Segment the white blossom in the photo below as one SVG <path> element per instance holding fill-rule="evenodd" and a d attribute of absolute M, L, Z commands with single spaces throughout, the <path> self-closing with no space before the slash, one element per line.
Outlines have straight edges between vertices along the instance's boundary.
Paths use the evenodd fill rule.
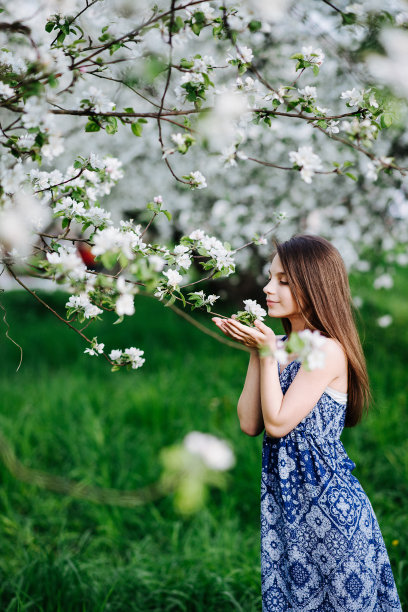
<path fill-rule="evenodd" d="M 391 325 L 393 321 L 393 319 L 391 315 L 387 314 L 378 318 L 377 321 L 378 326 L 385 328 Z"/>
<path fill-rule="evenodd" d="M 99 308 L 90 302 L 88 295 L 85 292 L 80 294 L 71 296 L 66 304 L 66 308 L 73 308 L 76 310 L 81 311 L 86 319 L 89 319 L 103 313 L 103 310 Z"/>
<path fill-rule="evenodd" d="M 182 275 L 176 270 L 170 269 L 167 271 L 163 272 L 163 275 L 167 277 L 167 285 L 174 288 L 178 287 L 178 286 L 182 280 Z"/>
<path fill-rule="evenodd" d="M 315 49 L 311 46 L 303 46 L 302 49 L 302 53 L 305 60 L 310 62 L 319 66 L 322 65 L 325 56 L 320 48 Z"/>
<path fill-rule="evenodd" d="M 303 98 L 308 99 L 312 99 L 316 98 L 317 94 L 317 92 L 316 87 L 310 86 L 305 86 L 304 89 L 298 89 L 299 93 Z"/>
<path fill-rule="evenodd" d="M 112 111 L 116 105 L 113 102 L 109 101 L 107 97 L 103 94 L 103 92 L 94 86 L 92 86 L 87 90 L 82 92 L 81 100 L 78 101 L 81 107 L 91 108 L 97 113 L 104 113 Z M 85 103 L 84 100 L 89 100 L 89 104 Z"/>
<path fill-rule="evenodd" d="M 198 229 L 190 233 L 189 237 L 193 240 L 202 240 L 205 236 L 204 230 Z"/>
<path fill-rule="evenodd" d="M 145 358 L 142 357 L 144 351 L 135 347 L 131 347 L 124 350 L 122 357 L 127 357 L 131 361 L 131 365 L 132 369 L 136 369 L 142 366 L 145 362 Z"/>
<path fill-rule="evenodd" d="M 15 91 L 8 85 L 7 84 L 0 81 L 0 97 L 7 98 L 8 98 L 12 96 L 15 94 Z"/>
<path fill-rule="evenodd" d="M 150 265 L 155 272 L 161 272 L 163 269 L 166 262 L 164 261 L 166 260 L 161 257 L 157 255 L 153 254 L 152 255 L 148 255 L 148 261 Z"/>
<path fill-rule="evenodd" d="M 97 343 L 91 348 L 86 348 L 84 351 L 84 353 L 88 353 L 91 355 L 96 355 L 101 354 L 103 353 L 104 345 L 105 347 L 104 343 Z"/>
<path fill-rule="evenodd" d="M 300 173 L 303 180 L 307 183 L 311 183 L 314 172 L 322 169 L 322 165 L 320 157 L 313 152 L 312 147 L 308 146 L 302 146 L 296 151 L 291 151 L 289 154 L 289 158 L 292 163 L 301 168 Z"/>
<path fill-rule="evenodd" d="M 235 457 L 233 452 L 227 442 L 216 437 L 210 434 L 206 434 L 196 431 L 192 431 L 184 437 L 183 444 L 188 452 L 199 456 L 207 467 L 213 470 L 222 471 L 232 468 L 235 464 Z"/>
<path fill-rule="evenodd" d="M 342 92 L 340 98 L 346 101 L 351 107 L 354 106 L 362 107 L 364 104 L 363 96 L 363 92 L 358 91 L 355 87 L 353 89 Z"/>
<path fill-rule="evenodd" d="M 254 300 L 249 299 L 242 301 L 245 305 L 245 310 L 259 320 L 262 321 L 267 314 L 266 311 Z"/>
<path fill-rule="evenodd" d="M 74 280 L 80 280 L 85 278 L 86 274 L 86 267 L 82 260 L 79 256 L 75 247 L 67 246 L 68 247 L 61 246 L 57 252 L 47 253 L 46 257 L 49 263 L 53 266 L 55 266 L 57 271 L 68 276 Z"/>
<path fill-rule="evenodd" d="M 331 135 L 334 134 L 339 133 L 339 127 L 337 127 L 339 123 L 339 121 L 331 120 L 328 123 L 327 130 L 326 128 L 327 133 Z"/>
<path fill-rule="evenodd" d="M 134 299 L 132 295 L 128 294 L 121 294 L 116 301 L 115 305 L 115 309 L 116 313 L 120 316 L 124 315 L 128 315 L 130 316 L 134 314 L 135 310 L 134 303 Z"/>
<path fill-rule="evenodd" d="M 373 285 L 376 290 L 383 288 L 386 289 L 392 288 L 394 283 L 392 277 L 390 274 L 385 273 L 375 278 Z"/>
<path fill-rule="evenodd" d="M 192 188 L 201 189 L 206 188 L 207 186 L 206 179 L 204 175 L 199 171 L 193 171 L 187 176 L 189 177 Z"/>

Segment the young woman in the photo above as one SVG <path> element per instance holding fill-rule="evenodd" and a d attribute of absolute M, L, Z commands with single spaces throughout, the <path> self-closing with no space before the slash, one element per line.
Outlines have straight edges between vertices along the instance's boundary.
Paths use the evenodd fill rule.
<path fill-rule="evenodd" d="M 273 351 L 276 347 L 276 337 L 271 329 L 257 320 L 253 329 L 233 319 L 213 318 L 214 322 L 225 334 L 250 348 L 250 359 L 245 383 L 238 404 L 238 415 L 242 430 L 253 437 L 264 431 L 261 494 L 261 556 L 263 612 L 358 612 L 402 611 L 384 541 L 373 508 L 359 481 L 351 472 L 356 466 L 348 456 L 339 438 L 344 426 L 355 426 L 360 420 L 369 400 L 369 389 L 364 357 L 353 318 L 347 274 L 340 254 L 327 240 L 316 236 L 298 235 L 278 245 L 270 269 L 269 283 L 264 287 L 269 317 L 281 318 L 286 335 L 306 329 L 318 330 L 327 338 L 321 349 L 325 352 L 324 368 L 307 371 L 298 361 L 292 361 L 283 370 L 272 355 L 260 357 L 259 348 L 266 345 Z"/>

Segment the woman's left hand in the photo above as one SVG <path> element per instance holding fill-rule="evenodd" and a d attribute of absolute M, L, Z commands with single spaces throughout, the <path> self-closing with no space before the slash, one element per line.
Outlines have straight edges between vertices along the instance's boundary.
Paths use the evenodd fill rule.
<path fill-rule="evenodd" d="M 276 351 L 276 337 L 273 331 L 267 326 L 259 320 L 255 320 L 255 327 L 250 327 L 241 323 L 233 318 L 229 319 L 222 319 L 215 317 L 212 320 L 225 334 L 248 347 L 251 349 L 256 349 L 258 350 L 266 346 L 268 348 L 272 351 Z"/>

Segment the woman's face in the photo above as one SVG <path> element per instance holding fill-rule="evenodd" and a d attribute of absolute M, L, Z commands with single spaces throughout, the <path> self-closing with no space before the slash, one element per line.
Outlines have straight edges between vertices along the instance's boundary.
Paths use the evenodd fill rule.
<path fill-rule="evenodd" d="M 299 308 L 288 285 L 287 278 L 278 255 L 276 255 L 273 260 L 270 269 L 269 278 L 269 282 L 263 289 L 266 295 L 268 310 L 268 316 L 276 318 L 289 318 L 300 314 Z"/>

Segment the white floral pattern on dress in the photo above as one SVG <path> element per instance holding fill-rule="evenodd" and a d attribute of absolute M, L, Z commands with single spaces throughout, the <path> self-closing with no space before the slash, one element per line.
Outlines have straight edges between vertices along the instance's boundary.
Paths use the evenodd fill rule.
<path fill-rule="evenodd" d="M 324 392 L 318 402 L 304 419 L 290 432 L 281 438 L 272 438 L 264 434 L 261 491 L 261 552 L 263 612 L 402 612 L 401 606 L 385 544 L 372 506 L 358 479 L 351 473 L 356 464 L 348 457 L 340 438 L 344 425 L 346 407 Z M 301 364 L 295 361 L 290 363 L 280 375 L 282 391 L 286 393 Z"/>

